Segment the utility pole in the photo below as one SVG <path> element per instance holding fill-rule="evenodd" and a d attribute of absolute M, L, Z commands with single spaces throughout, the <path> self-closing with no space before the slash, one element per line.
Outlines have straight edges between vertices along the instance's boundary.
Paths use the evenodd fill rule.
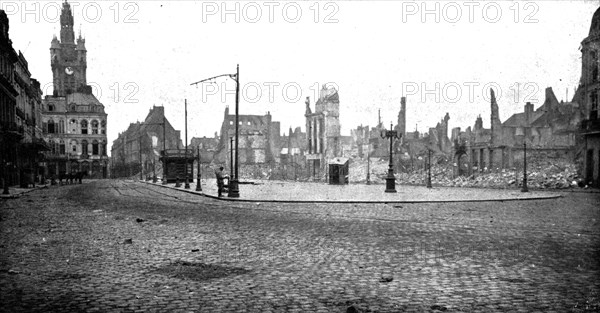
<path fill-rule="evenodd" d="M 163 173 L 162 184 L 165 185 L 167 184 L 167 169 L 165 157 L 166 157 L 166 120 L 164 106 L 163 107 L 163 153 L 162 151 L 163 162 L 162 167 L 163 165 Z"/>
<path fill-rule="evenodd" d="M 239 198 L 240 194 L 239 193 L 239 185 L 238 187 L 239 179 L 238 173 L 239 167 L 239 155 L 238 151 L 239 145 L 239 63 L 236 68 L 236 73 L 235 77 L 236 85 L 236 97 L 235 120 L 235 174 L 234 179 L 230 180 L 229 185 L 229 191 L 228 196 L 231 197 Z"/>
<path fill-rule="evenodd" d="M 185 99 L 185 142 L 186 140 L 185 147 L 185 183 L 184 188 L 186 189 L 190 189 L 190 186 L 188 176 L 188 146 L 187 127 L 187 99 Z"/>

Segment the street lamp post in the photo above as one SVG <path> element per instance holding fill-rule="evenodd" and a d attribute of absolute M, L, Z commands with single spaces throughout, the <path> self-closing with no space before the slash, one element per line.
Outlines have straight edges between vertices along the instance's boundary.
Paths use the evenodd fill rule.
<path fill-rule="evenodd" d="M 236 97 L 235 120 L 235 174 L 234 179 L 230 180 L 229 185 L 229 192 L 227 196 L 237 198 L 240 196 L 238 182 L 239 184 L 239 178 L 238 174 L 239 168 L 239 155 L 238 151 L 239 145 L 239 63 L 236 68 L 236 73 L 235 77 L 236 85 Z"/>
<path fill-rule="evenodd" d="M 219 75 L 209 78 L 201 80 L 189 85 L 196 85 L 200 83 L 218 78 L 218 77 L 227 76 L 235 80 L 236 84 L 236 97 L 235 120 L 235 169 L 235 173 L 232 173 L 233 179 L 230 179 L 229 184 L 229 190 L 228 197 L 239 197 L 238 174 L 238 162 L 239 154 L 238 156 L 239 118 L 239 63 L 236 68 L 236 74 L 223 74 Z"/>
<path fill-rule="evenodd" d="M 142 137 L 140 132 L 139 140 L 138 145 L 139 143 L 139 150 L 140 168 L 140 180 L 143 180 L 143 170 L 142 153 Z"/>
<path fill-rule="evenodd" d="M 229 157 L 230 163 L 230 176 L 233 176 L 233 143 L 233 137 L 230 137 L 230 159 Z"/>
<path fill-rule="evenodd" d="M 185 141 L 186 139 L 185 148 L 185 180 L 184 189 L 190 189 L 190 186 L 188 176 L 188 146 L 187 127 L 187 99 L 185 99 Z"/>
<path fill-rule="evenodd" d="M 428 173 L 426 185 L 427 188 L 432 188 L 431 177 L 431 149 L 428 148 Z"/>
<path fill-rule="evenodd" d="M 167 184 L 166 175 L 166 162 L 164 158 L 166 157 L 166 119 L 165 115 L 164 106 L 163 107 L 163 153 L 163 171 L 162 184 L 165 185 Z"/>
<path fill-rule="evenodd" d="M 526 149 L 526 145 L 525 138 L 523 144 L 524 149 L 524 153 L 523 166 L 524 164 L 523 173 L 523 183 L 522 187 L 521 192 L 528 192 L 527 179 L 527 164 Z"/>
<path fill-rule="evenodd" d="M 388 173 L 386 179 L 386 186 L 385 193 L 393 193 L 397 192 L 395 188 L 395 179 L 393 167 L 393 138 L 400 139 L 401 134 L 399 135 L 397 131 L 391 130 L 393 129 L 393 125 L 391 122 L 389 131 L 384 130 L 380 133 L 381 138 L 390 138 L 390 149 L 389 164 Z"/>
<path fill-rule="evenodd" d="M 366 180 L 366 184 L 369 185 L 371 184 L 370 177 L 370 142 L 368 142 L 367 147 L 367 171 Z"/>
<path fill-rule="evenodd" d="M 200 145 L 198 145 L 197 150 L 197 156 L 198 154 L 197 161 L 197 178 L 196 191 L 202 191 L 201 182 L 201 162 L 200 149 Z"/>

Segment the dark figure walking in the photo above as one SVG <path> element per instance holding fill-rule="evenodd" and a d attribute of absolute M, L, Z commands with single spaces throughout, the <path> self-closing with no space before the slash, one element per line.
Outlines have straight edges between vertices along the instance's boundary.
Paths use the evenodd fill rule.
<path fill-rule="evenodd" d="M 224 168 L 221 166 L 218 171 L 215 171 L 216 179 L 217 179 L 218 193 L 218 197 L 221 197 L 225 186 L 224 181 L 224 179 L 228 178 L 230 176 L 225 175 L 223 171 Z"/>

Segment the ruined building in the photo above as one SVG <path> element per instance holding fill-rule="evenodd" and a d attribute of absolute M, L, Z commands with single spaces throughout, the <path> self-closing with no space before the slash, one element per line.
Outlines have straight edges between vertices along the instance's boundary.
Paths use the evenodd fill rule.
<path fill-rule="evenodd" d="M 578 126 L 582 119 L 581 110 L 576 102 L 559 102 L 550 87 L 545 90 L 545 101 L 541 106 L 534 110 L 534 105 L 530 103 L 525 104 L 523 112 L 514 114 L 502 124 L 499 119 L 499 109 L 493 90 L 490 90 L 491 101 L 490 128 L 484 128 L 481 116 L 476 119 L 474 128 L 468 127 L 465 132 L 461 132 L 459 127 L 452 130 L 452 140 L 454 151 L 454 159 L 456 174 L 463 175 L 469 175 L 474 172 L 496 170 L 515 167 L 515 161 L 522 162 L 524 143 L 527 144 L 528 158 L 572 161 L 575 157 Z"/>
<path fill-rule="evenodd" d="M 341 156 L 342 152 L 342 145 L 340 137 L 339 104 L 340 105 L 338 91 L 334 88 L 328 88 L 324 85 L 320 91 L 319 99 L 316 101 L 314 113 L 310 107 L 310 100 L 307 96 L 306 103 L 306 109 L 305 113 L 306 121 L 308 152 L 306 155 L 307 165 L 314 178 L 322 177 L 325 173 L 328 160 Z"/>
<path fill-rule="evenodd" d="M 154 106 L 149 112 L 147 116 L 143 122 L 131 123 L 127 129 L 123 132 L 118 134 L 118 137 L 113 142 L 111 149 L 111 171 L 113 177 L 128 177 L 140 172 L 141 168 L 144 174 L 153 175 L 155 171 L 158 177 L 163 174 L 163 168 L 159 159 L 164 149 L 184 149 L 185 147 L 181 139 L 181 131 L 174 128 L 165 116 L 165 111 L 163 106 Z"/>
<path fill-rule="evenodd" d="M 45 138 L 53 148 L 46 155 L 46 174 L 52 176 L 66 173 L 82 171 L 93 177 L 100 178 L 106 178 L 108 165 L 107 142 L 107 117 L 104 106 L 93 94 L 91 86 L 87 85 L 86 73 L 87 69 L 87 51 L 85 47 L 85 41 L 80 34 L 76 43 L 73 26 L 74 20 L 69 3 L 64 1 L 60 18 L 60 42 L 55 35 L 51 42 L 50 52 L 51 66 L 53 77 L 53 96 L 46 95 L 42 103 L 43 109 L 42 113 L 43 131 Z"/>
<path fill-rule="evenodd" d="M 280 122 L 272 121 L 272 117 L 268 111 L 266 115 L 239 115 L 239 141 L 238 146 L 239 150 L 238 154 L 240 165 L 251 164 L 260 164 L 278 162 L 279 158 Z M 226 107 L 220 133 L 219 141 L 214 158 L 214 162 L 221 164 L 225 164 L 230 158 L 230 150 L 231 138 L 235 139 L 235 114 L 229 115 L 229 107 Z"/>
<path fill-rule="evenodd" d="M 307 150 L 307 146 L 306 133 L 302 132 L 300 127 L 296 127 L 293 132 L 291 127 L 290 127 L 287 135 L 284 134 L 281 138 L 280 143 L 280 159 L 281 163 L 286 163 L 305 164 L 304 155 Z"/>
<path fill-rule="evenodd" d="M 580 82 L 573 101 L 577 101 L 582 107 L 585 119 L 581 125 L 581 132 L 583 136 L 583 146 L 582 148 L 584 156 L 583 169 L 583 175 L 587 183 L 591 182 L 596 187 L 600 186 L 600 120 L 598 114 L 598 104 L 600 101 L 600 65 L 599 61 L 600 45 L 600 7 L 593 15 L 591 24 L 589 34 L 581 43 L 582 63 L 582 70 Z"/>

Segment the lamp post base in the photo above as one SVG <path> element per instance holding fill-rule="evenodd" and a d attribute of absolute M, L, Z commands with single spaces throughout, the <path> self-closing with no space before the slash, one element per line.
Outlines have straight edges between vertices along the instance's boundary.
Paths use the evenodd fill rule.
<path fill-rule="evenodd" d="M 190 186 L 189 181 L 186 177 L 184 185 L 184 189 L 190 189 Z"/>
<path fill-rule="evenodd" d="M 229 188 L 228 197 L 233 198 L 238 198 L 240 197 L 239 190 L 238 181 L 236 180 L 231 180 L 229 183 Z"/>
<path fill-rule="evenodd" d="M 527 182 L 525 179 L 523 182 L 523 185 L 521 189 L 521 192 L 527 192 L 529 191 L 528 189 Z"/>
<path fill-rule="evenodd" d="M 388 193 L 395 193 L 397 192 L 395 188 L 395 177 L 392 169 L 390 169 L 386 178 L 386 188 L 385 192 Z"/>

